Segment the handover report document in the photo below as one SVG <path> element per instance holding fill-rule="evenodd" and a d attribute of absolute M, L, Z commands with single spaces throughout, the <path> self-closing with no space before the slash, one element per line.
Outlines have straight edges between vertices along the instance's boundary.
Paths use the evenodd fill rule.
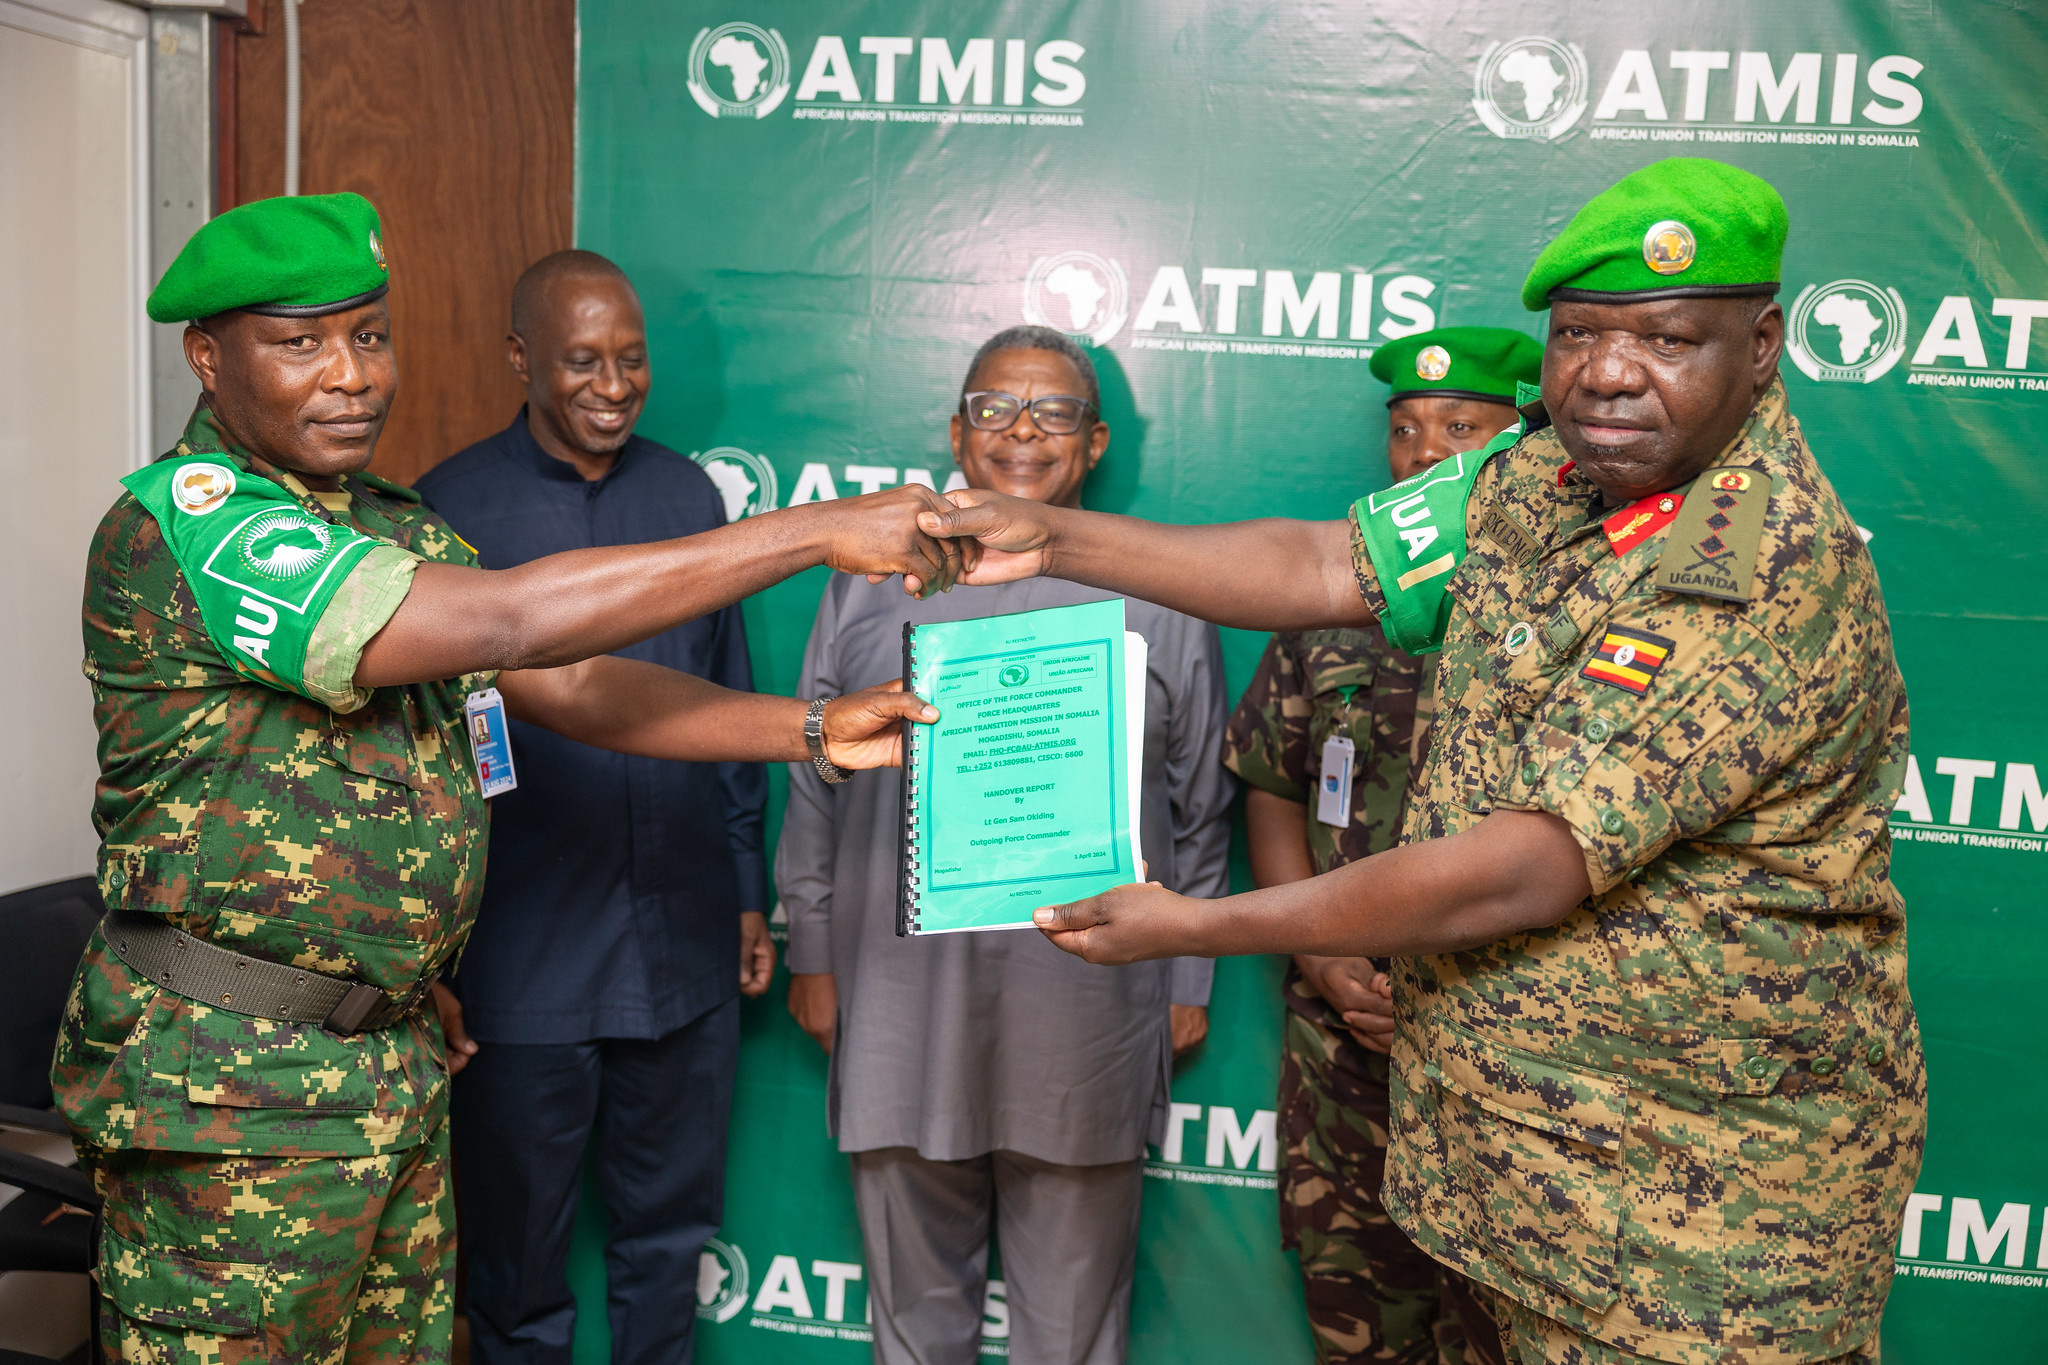
<path fill-rule="evenodd" d="M 1073 901 L 1143 878 L 1139 831 L 1147 646 L 1143 637 L 1125 630 L 1124 601 L 1117 600 L 904 628 L 905 686 L 940 708 L 936 725 L 906 723 L 902 869 L 897 930 L 903 935 L 1030 926 L 1036 907 Z"/>

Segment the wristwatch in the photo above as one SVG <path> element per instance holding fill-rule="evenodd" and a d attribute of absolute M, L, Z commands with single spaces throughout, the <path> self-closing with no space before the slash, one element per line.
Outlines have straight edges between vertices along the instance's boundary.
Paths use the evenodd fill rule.
<path fill-rule="evenodd" d="M 827 756 L 823 731 L 823 716 L 827 704 L 836 698 L 822 697 L 810 702 L 804 719 L 804 737 L 808 753 L 821 779 L 830 784 L 844 783 L 852 773 L 832 762 Z"/>

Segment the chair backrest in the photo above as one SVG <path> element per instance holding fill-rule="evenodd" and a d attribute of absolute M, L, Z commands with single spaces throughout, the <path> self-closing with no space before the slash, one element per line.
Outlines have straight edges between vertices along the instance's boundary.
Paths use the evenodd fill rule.
<path fill-rule="evenodd" d="M 80 877 L 0 896 L 0 1009 L 0 1102 L 42 1108 L 52 1103 L 49 1075 L 62 1013 L 78 962 L 104 907 L 92 877 Z"/>

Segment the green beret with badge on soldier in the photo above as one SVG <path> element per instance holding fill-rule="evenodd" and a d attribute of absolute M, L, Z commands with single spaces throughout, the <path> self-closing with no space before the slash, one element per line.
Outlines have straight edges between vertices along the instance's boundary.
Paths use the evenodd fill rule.
<path fill-rule="evenodd" d="M 447 1359 L 452 1319 L 454 1208 L 447 1175 L 448 1060 L 429 998 L 470 929 L 482 884 L 489 797 L 516 784 L 516 764 L 501 742 L 507 714 L 613 750 L 688 761 L 813 761 L 825 775 L 895 762 L 901 722 L 937 714 L 900 690 L 803 701 L 741 693 L 612 653 L 813 565 L 905 576 L 913 591 L 949 587 L 961 557 L 914 526 L 938 498 L 919 487 L 767 514 L 684 540 L 563 554 L 493 573 L 410 490 L 366 472 L 396 389 L 383 225 L 366 199 L 342 194 L 265 200 L 226 212 L 196 232 L 148 300 L 152 319 L 188 322 L 182 341 L 202 396 L 176 449 L 129 477 L 90 545 L 83 614 L 102 769 L 94 804 L 107 917 L 88 945 L 67 1007 L 52 1079 L 82 1159 L 106 1200 L 98 1267 L 107 1358 L 136 1361 Z"/>
<path fill-rule="evenodd" d="M 1294 955 L 1280 990 L 1285 1005 L 1278 1117 L 1282 1149 L 1278 1169 L 1282 1244 L 1297 1251 L 1309 1324 L 1322 1359 L 1435 1359 L 1439 1344 L 1461 1340 L 1469 1365 L 1498 1360 L 1498 1329 L 1465 1278 L 1434 1261 L 1397 1227 L 1380 1201 L 1391 1110 L 1388 1057 L 1394 1022 L 1387 961 L 1366 957 Z M 1427 749 L 1437 656 L 1403 651 L 1376 625 L 1276 633 L 1230 718 L 1223 762 L 1245 781 L 1248 848 L 1254 883 L 1263 887 L 1314 876 L 1383 851 L 1398 843 L 1411 779 Z M 1525 332 L 1463 325 L 1421 332 L 1377 347 L 1370 371 L 1391 389 L 1386 406 L 1387 469 L 1398 483 L 1486 442 L 1517 421 L 1516 388 L 1538 380 L 1543 346 Z"/>
<path fill-rule="evenodd" d="M 1054 942 L 1092 961 L 1259 952 L 1396 956 L 1391 1148 L 1382 1200 L 1422 1248 L 1487 1287 L 1514 1361 L 1777 1365 L 1871 1359 L 1926 1130 L 1924 1054 L 1907 982 L 1903 902 L 1890 877 L 1889 815 L 1906 769 L 1908 707 L 1870 554 L 1792 416 L 1778 371 L 1785 326 L 1776 295 L 1789 217 L 1778 191 L 1751 173 L 1708 159 L 1671 159 L 1643 168 L 1591 199 L 1535 263 L 1523 302 L 1547 316 L 1542 384 L 1498 438 L 1355 504 L 1347 521 L 1165 527 L 961 490 L 920 523 L 932 534 L 976 537 L 983 549 L 969 583 L 1056 572 L 1239 628 L 1299 629 L 1380 622 L 1404 648 L 1441 647 L 1430 747 L 1399 847 L 1317 876 L 1209 903 L 1138 885 L 1038 914 Z"/>

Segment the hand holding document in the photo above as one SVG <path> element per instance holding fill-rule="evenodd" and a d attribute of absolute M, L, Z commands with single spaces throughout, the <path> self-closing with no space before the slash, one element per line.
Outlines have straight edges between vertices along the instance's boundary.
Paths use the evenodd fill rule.
<path fill-rule="evenodd" d="M 939 724 L 906 727 L 904 837 L 898 932 L 904 935 L 1032 926 L 1035 907 L 1073 901 L 1143 879 L 1139 823 L 1147 643 L 1126 628 L 1123 599 L 905 628 L 905 685 L 940 708 Z"/>

